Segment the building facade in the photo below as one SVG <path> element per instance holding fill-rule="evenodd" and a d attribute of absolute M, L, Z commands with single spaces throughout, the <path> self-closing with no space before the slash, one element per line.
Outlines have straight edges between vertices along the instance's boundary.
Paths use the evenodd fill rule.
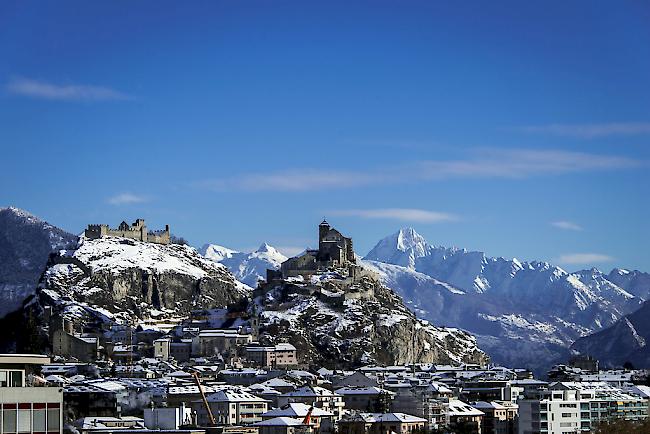
<path fill-rule="evenodd" d="M 1 418 L 0 433 L 7 434 L 30 433 L 37 434 L 54 434 L 63 432 L 63 389 L 59 387 L 30 387 L 26 373 L 34 367 L 49 363 L 49 358 L 38 355 L 0 354 L 0 410 Z"/>

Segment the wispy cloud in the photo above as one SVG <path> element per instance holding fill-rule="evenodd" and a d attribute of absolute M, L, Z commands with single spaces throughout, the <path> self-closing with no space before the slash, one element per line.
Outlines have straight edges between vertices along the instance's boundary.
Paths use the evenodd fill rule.
<path fill-rule="evenodd" d="M 121 193 L 114 196 L 108 198 L 107 202 L 112 205 L 120 205 L 140 203 L 147 202 L 148 198 L 144 196 L 134 194 L 127 192 Z"/>
<path fill-rule="evenodd" d="M 202 181 L 197 185 L 214 190 L 227 190 L 232 189 L 248 191 L 308 191 L 325 189 L 353 187 L 373 184 L 382 180 L 380 174 L 348 171 L 312 170 L 295 170 L 291 169 L 282 172 L 262 173 L 251 173 L 235 177 Z"/>
<path fill-rule="evenodd" d="M 427 223 L 434 223 L 458 220 L 458 216 L 443 212 L 406 208 L 388 208 L 384 209 L 361 209 L 339 210 L 328 211 L 328 214 L 340 216 L 350 216 L 368 219 L 388 219 L 408 222 Z"/>
<path fill-rule="evenodd" d="M 199 187 L 219 191 L 237 190 L 242 191 L 270 191 L 301 192 L 328 189 L 342 189 L 384 184 L 396 184 L 452 178 L 527 178 L 533 176 L 582 172 L 627 169 L 641 167 L 648 163 L 623 156 L 595 154 L 558 150 L 494 149 L 476 150 L 465 159 L 445 160 L 430 160 L 413 163 L 400 163 L 387 167 L 354 170 L 290 169 L 283 171 L 263 173 L 247 173 L 227 178 L 209 179 L 194 184 Z"/>
<path fill-rule="evenodd" d="M 513 130 L 526 133 L 537 133 L 554 135 L 559 136 L 583 138 L 589 139 L 614 135 L 629 135 L 650 134 L 650 122 L 622 122 L 619 123 L 581 124 L 554 124 L 531 126 L 525 126 L 512 128 Z"/>
<path fill-rule="evenodd" d="M 581 226 L 573 222 L 567 221 L 553 221 L 555 222 L 551 222 L 551 226 L 561 229 L 566 230 L 578 231 L 582 231 L 583 229 Z"/>
<path fill-rule="evenodd" d="M 598 263 L 605 263 L 614 261 L 616 259 L 613 257 L 608 255 L 596 253 L 570 253 L 561 255 L 556 261 L 562 264 L 577 265 L 586 265 Z"/>
<path fill-rule="evenodd" d="M 131 100 L 133 97 L 125 93 L 110 88 L 98 86 L 70 84 L 66 85 L 61 85 L 25 78 L 16 78 L 9 81 L 6 86 L 6 90 L 13 94 L 30 97 L 44 99 L 66 101 L 108 101 Z"/>

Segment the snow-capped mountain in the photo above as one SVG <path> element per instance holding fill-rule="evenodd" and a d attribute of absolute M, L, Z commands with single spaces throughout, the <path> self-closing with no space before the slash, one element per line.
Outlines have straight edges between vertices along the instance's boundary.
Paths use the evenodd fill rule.
<path fill-rule="evenodd" d="M 21 209 L 10 207 L 0 209 L 0 319 L 8 313 L 19 309 L 26 298 L 34 292 L 40 276 L 44 269 L 50 253 L 60 249 L 66 248 L 76 243 L 77 237 L 44 221 Z"/>
<path fill-rule="evenodd" d="M 263 243 L 256 251 L 248 253 L 235 251 L 215 244 L 207 244 L 202 247 L 201 252 L 205 257 L 215 262 L 220 263 L 228 268 L 235 276 L 239 281 L 251 287 L 256 287 L 258 280 L 266 278 L 266 269 L 278 269 L 282 262 L 286 261 L 287 257 L 270 245 Z"/>
<path fill-rule="evenodd" d="M 644 287 L 643 273 L 636 273 L 623 288 L 608 279 L 608 275 L 594 269 L 571 273 L 545 262 L 523 262 L 516 259 L 492 258 L 482 253 L 456 248 L 439 247 L 428 244 L 424 238 L 412 229 L 406 228 L 381 240 L 365 257 L 366 262 L 381 274 L 385 283 L 403 296 L 407 303 L 432 322 L 464 328 L 476 334 L 480 346 L 486 350 L 496 362 L 514 366 L 535 366 L 541 359 L 547 364 L 566 356 L 569 345 L 576 339 L 612 324 L 623 315 L 636 309 L 642 301 L 636 294 L 644 294 L 650 287 Z M 634 286 L 634 292 L 627 290 Z"/>
<path fill-rule="evenodd" d="M 571 346 L 572 350 L 586 355 L 590 355 L 598 359 L 602 366 L 620 367 L 627 362 L 631 362 L 636 368 L 650 368 L 650 301 L 646 301 L 640 309 L 622 318 L 613 325 L 596 333 L 579 339 Z"/>

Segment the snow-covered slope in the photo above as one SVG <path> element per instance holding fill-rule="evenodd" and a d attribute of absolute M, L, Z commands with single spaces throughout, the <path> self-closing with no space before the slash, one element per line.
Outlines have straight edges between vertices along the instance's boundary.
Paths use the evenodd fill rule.
<path fill-rule="evenodd" d="M 332 368 L 354 367 L 369 363 L 398 364 L 418 362 L 427 363 L 485 363 L 488 357 L 478 347 L 474 336 L 459 329 L 436 326 L 420 320 L 404 305 L 403 300 L 374 277 L 364 277 L 360 282 L 349 287 L 342 287 L 335 273 L 323 273 L 304 283 L 298 279 L 278 285 L 265 295 L 257 298 L 254 306 L 260 317 L 262 339 L 289 341 L 299 349 L 299 353 L 312 362 Z"/>
<path fill-rule="evenodd" d="M 0 208 L 0 318 L 12 311 L 19 309 L 25 299 L 30 295 L 34 293 L 38 280 L 44 269 L 50 253 L 76 243 L 78 237 L 53 226 L 25 211 L 17 208 Z"/>
<path fill-rule="evenodd" d="M 237 281 L 225 267 L 203 257 L 192 247 L 176 244 L 162 245 L 115 237 L 107 237 L 93 240 L 83 239 L 76 249 L 63 251 L 52 259 L 39 286 L 40 301 L 44 304 L 49 304 L 66 315 L 77 317 L 86 315 L 93 317 L 104 316 L 116 321 L 125 321 L 136 318 L 175 316 L 189 313 L 190 309 L 226 306 L 249 293 L 250 288 Z"/>
<path fill-rule="evenodd" d="M 266 278 L 266 269 L 278 269 L 282 262 L 286 261 L 287 257 L 268 244 L 264 243 L 256 251 L 248 253 L 235 251 L 215 244 L 205 244 L 200 252 L 207 258 L 215 262 L 220 263 L 228 268 L 235 276 L 240 281 L 251 287 L 256 287 L 258 280 Z"/>
<path fill-rule="evenodd" d="M 381 240 L 364 259 L 379 271 L 385 283 L 396 291 L 425 318 L 437 323 L 464 328 L 476 334 L 480 346 L 486 350 L 497 363 L 535 368 L 541 359 L 548 363 L 566 356 L 568 347 L 575 339 L 610 325 L 623 315 L 636 309 L 642 300 L 634 294 L 609 280 L 608 276 L 595 269 L 571 273 L 545 262 L 523 262 L 516 259 L 492 258 L 481 252 L 471 252 L 463 249 L 432 246 L 410 227 Z M 644 292 L 638 277 L 630 286 L 638 293 Z"/>

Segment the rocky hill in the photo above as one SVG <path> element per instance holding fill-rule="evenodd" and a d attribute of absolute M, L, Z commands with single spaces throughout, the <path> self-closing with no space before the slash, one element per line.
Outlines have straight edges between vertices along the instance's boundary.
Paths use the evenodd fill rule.
<path fill-rule="evenodd" d="M 574 351 L 586 355 L 590 355 L 598 359 L 602 366 L 615 367 L 620 367 L 629 361 L 635 368 L 650 368 L 650 328 L 650 301 L 646 301 L 640 309 L 620 319 L 610 327 L 588 336 L 579 339 L 570 347 Z"/>
<path fill-rule="evenodd" d="M 256 251 L 248 253 L 235 251 L 215 244 L 205 244 L 200 251 L 207 258 L 215 262 L 220 263 L 228 268 L 235 276 L 238 280 L 251 287 L 255 287 L 260 279 L 266 279 L 266 269 L 278 269 L 287 258 L 275 248 L 265 243 L 263 243 Z"/>
<path fill-rule="evenodd" d="M 412 229 L 406 228 L 382 240 L 365 257 L 366 265 L 375 269 L 382 277 L 383 282 L 401 295 L 418 314 L 434 323 L 463 328 L 476 335 L 479 345 L 491 355 L 495 362 L 511 366 L 523 366 L 542 371 L 554 362 L 564 360 L 569 354 L 568 348 L 575 340 L 612 324 L 624 315 L 637 309 L 650 289 L 646 284 L 645 273 L 616 270 L 607 275 L 595 269 L 571 273 L 545 262 L 526 262 L 510 259 L 489 257 L 483 253 L 431 245 Z"/>
<path fill-rule="evenodd" d="M 204 258 L 192 247 L 176 244 L 162 245 L 115 237 L 108 237 L 94 240 L 83 239 L 76 249 L 62 251 L 52 258 L 40 284 L 39 293 L 41 302 L 55 306 L 69 316 L 104 315 L 117 320 L 127 321 L 131 319 L 186 315 L 194 308 L 206 308 L 223 306 L 232 303 L 249 294 L 250 289 L 236 280 L 225 267 Z"/>
<path fill-rule="evenodd" d="M 20 308 L 24 300 L 33 293 L 51 252 L 73 246 L 77 240 L 76 236 L 54 226 L 18 208 L 0 208 L 0 318 L 11 312 Z"/>
<path fill-rule="evenodd" d="M 253 309 L 258 311 L 261 323 L 262 340 L 292 342 L 311 362 L 334 368 L 352 367 L 370 363 L 379 363 L 388 365 L 417 362 L 454 363 L 485 363 L 489 358 L 477 347 L 475 338 L 470 334 L 455 328 L 436 327 L 425 321 L 419 320 L 404 304 L 402 299 L 376 279 L 368 276 L 348 288 L 342 287 L 337 273 L 327 273 L 315 276 L 308 283 L 297 279 L 277 285 L 264 294 L 256 297 Z"/>

